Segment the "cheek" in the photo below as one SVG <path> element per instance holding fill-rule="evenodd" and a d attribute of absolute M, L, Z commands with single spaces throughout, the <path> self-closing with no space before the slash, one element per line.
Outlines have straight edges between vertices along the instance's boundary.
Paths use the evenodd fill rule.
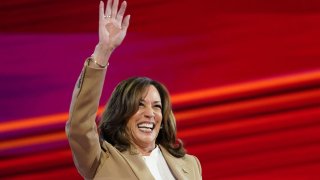
<path fill-rule="evenodd" d="M 159 125 L 160 123 L 161 125 L 162 119 L 162 113 L 157 113 L 156 115 L 156 119 Z"/>
<path fill-rule="evenodd" d="M 136 123 L 138 119 L 138 113 L 134 114 L 128 121 L 126 126 L 127 128 L 128 129 L 133 129 L 134 128 Z"/>

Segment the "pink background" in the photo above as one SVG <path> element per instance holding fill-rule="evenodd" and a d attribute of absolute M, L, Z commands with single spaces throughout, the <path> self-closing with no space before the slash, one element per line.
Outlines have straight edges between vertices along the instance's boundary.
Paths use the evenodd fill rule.
<path fill-rule="evenodd" d="M 101 101 L 101 108 L 105 105 L 110 93 L 118 82 L 132 76 L 147 76 L 162 82 L 167 86 L 171 94 L 178 123 L 178 135 L 184 142 L 189 153 L 198 156 L 202 164 L 204 180 L 214 178 L 255 179 L 284 178 L 300 179 L 305 178 L 320 178 L 320 51 L 320 1 L 310 0 L 271 0 L 267 1 L 251 0 L 218 0 L 186 1 L 128 0 L 128 11 L 131 15 L 131 22 L 126 39 L 112 56 L 108 70 L 104 92 Z M 64 134 L 64 125 L 66 120 L 73 87 L 86 57 L 91 55 L 97 42 L 98 1 L 75 1 L 5 0 L 0 2 L 0 52 L 2 56 L 0 68 L 0 178 L 24 178 L 28 179 L 61 178 L 80 178 L 73 164 L 70 150 Z"/>

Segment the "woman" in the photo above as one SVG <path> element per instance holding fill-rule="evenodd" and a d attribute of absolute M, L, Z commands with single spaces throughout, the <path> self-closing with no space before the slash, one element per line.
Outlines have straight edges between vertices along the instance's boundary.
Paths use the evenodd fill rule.
<path fill-rule="evenodd" d="M 201 179 L 201 167 L 197 158 L 193 156 L 185 154 L 182 143 L 176 137 L 176 126 L 175 119 L 172 112 L 171 105 L 168 93 L 165 87 L 159 83 L 148 78 L 131 78 L 122 82 L 117 86 L 112 94 L 99 125 L 99 131 L 95 123 L 95 120 L 103 85 L 109 58 L 115 48 L 119 46 L 125 37 L 129 25 L 130 15 L 124 17 L 124 13 L 127 6 L 125 0 L 121 5 L 118 11 L 118 0 L 108 0 L 106 8 L 104 11 L 104 4 L 101 0 L 99 10 L 99 41 L 92 56 L 86 60 L 84 67 L 74 90 L 70 110 L 70 115 L 66 127 L 66 131 L 73 156 L 74 162 L 80 174 L 86 179 L 163 179 L 167 180 L 174 179 Z"/>

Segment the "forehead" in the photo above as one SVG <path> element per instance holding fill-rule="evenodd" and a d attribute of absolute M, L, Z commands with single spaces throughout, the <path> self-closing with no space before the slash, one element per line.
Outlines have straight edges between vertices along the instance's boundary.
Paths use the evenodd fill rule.
<path fill-rule="evenodd" d="M 161 103 L 161 98 L 159 92 L 155 86 L 151 85 L 150 85 L 145 88 L 143 93 L 142 100 L 149 101 L 160 101 Z"/>

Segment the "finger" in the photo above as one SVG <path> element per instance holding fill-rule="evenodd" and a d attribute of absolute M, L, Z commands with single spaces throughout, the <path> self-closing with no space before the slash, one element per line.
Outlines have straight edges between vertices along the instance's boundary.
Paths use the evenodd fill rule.
<path fill-rule="evenodd" d="M 118 6 L 119 0 L 114 0 L 112 6 L 112 13 L 111 14 L 112 18 L 116 18 Z"/>
<path fill-rule="evenodd" d="M 111 16 L 111 11 L 112 13 L 111 8 L 112 4 L 112 0 L 108 0 L 107 3 L 106 9 L 105 12 L 105 16 L 107 17 Z"/>
<path fill-rule="evenodd" d="M 116 20 L 121 23 L 123 19 L 123 18 L 127 5 L 126 1 L 123 1 L 116 17 Z"/>
<path fill-rule="evenodd" d="M 104 19 L 104 5 L 103 1 L 100 1 L 99 8 L 99 22 Z"/>
<path fill-rule="evenodd" d="M 105 32 L 105 26 L 104 19 L 105 21 L 104 8 L 104 2 L 102 1 L 100 1 L 99 8 L 99 31 L 98 29 L 99 37 L 99 42 L 102 37 L 103 39 L 104 34 L 103 36 L 103 32 Z"/>
<path fill-rule="evenodd" d="M 129 26 L 130 18 L 132 16 L 128 15 L 124 18 L 124 19 L 122 23 L 122 26 L 121 26 L 123 30 L 127 31 L 127 30 Z"/>

